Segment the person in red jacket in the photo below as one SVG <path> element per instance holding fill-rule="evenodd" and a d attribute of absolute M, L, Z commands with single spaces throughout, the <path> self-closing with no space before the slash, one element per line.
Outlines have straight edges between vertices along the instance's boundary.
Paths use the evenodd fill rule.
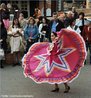
<path fill-rule="evenodd" d="M 83 30 L 82 35 L 85 41 L 86 45 L 86 50 L 88 51 L 89 48 L 90 54 L 90 65 L 91 63 L 91 22 L 90 20 L 86 26 L 84 26 Z"/>

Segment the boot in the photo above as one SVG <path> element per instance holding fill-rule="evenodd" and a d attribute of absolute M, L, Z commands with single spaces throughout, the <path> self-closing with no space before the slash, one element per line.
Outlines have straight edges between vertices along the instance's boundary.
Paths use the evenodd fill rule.
<path fill-rule="evenodd" d="M 59 92 L 59 88 L 57 88 L 51 91 L 52 92 Z"/>
<path fill-rule="evenodd" d="M 64 93 L 68 93 L 70 89 L 69 85 L 68 88 L 67 86 L 65 90 Z"/>

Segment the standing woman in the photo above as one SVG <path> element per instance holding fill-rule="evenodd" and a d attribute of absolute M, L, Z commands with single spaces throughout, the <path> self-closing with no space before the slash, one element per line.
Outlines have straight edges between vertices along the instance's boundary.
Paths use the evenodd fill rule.
<path fill-rule="evenodd" d="M 19 22 L 17 18 L 14 18 L 13 21 L 12 27 L 10 29 L 8 34 L 10 35 L 10 40 L 11 52 L 13 55 L 13 57 L 14 61 L 13 66 L 18 65 L 20 65 L 20 60 L 19 62 L 20 57 L 19 59 L 20 55 L 19 53 L 20 51 L 20 46 L 22 33 L 22 28 L 21 30 Z"/>
<path fill-rule="evenodd" d="M 83 17 L 85 16 L 84 12 L 80 12 L 79 14 L 79 18 L 75 20 L 77 21 L 76 22 L 75 25 L 79 27 L 81 32 L 80 34 L 82 35 L 82 30 L 83 32 L 84 25 L 86 25 L 87 20 Z"/>
<path fill-rule="evenodd" d="M 40 39 L 40 42 L 42 42 L 46 39 L 48 39 L 48 21 L 44 16 L 42 19 L 42 22 L 39 26 Z"/>
<path fill-rule="evenodd" d="M 77 26 L 75 26 L 75 20 L 73 18 L 71 21 L 70 19 L 69 26 L 68 25 L 67 29 L 74 31 L 79 34 L 81 33 L 81 31 L 79 27 Z"/>
<path fill-rule="evenodd" d="M 7 31 L 5 27 L 2 19 L 0 19 L 0 48 L 4 50 L 4 54 L 6 54 L 7 50 L 7 41 L 6 43 L 7 35 Z M 1 62 L 0 67 L 3 68 L 5 67 L 2 65 L 2 59 Z"/>
<path fill-rule="evenodd" d="M 24 36 L 27 43 L 26 48 L 26 54 L 31 45 L 38 41 L 39 31 L 37 25 L 35 25 L 35 21 L 33 17 L 30 17 L 24 31 Z"/>

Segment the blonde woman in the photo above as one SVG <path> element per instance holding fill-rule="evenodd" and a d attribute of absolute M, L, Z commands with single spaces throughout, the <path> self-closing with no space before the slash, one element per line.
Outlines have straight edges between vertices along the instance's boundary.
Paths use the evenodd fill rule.
<path fill-rule="evenodd" d="M 26 54 L 31 45 L 38 41 L 39 31 L 37 25 L 35 25 L 35 21 L 33 17 L 30 17 L 26 26 L 24 30 L 24 36 L 27 43 L 26 48 Z"/>

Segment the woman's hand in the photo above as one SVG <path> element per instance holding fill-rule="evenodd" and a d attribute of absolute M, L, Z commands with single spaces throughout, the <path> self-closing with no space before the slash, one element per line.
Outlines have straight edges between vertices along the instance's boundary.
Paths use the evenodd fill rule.
<path fill-rule="evenodd" d="M 32 38 L 30 36 L 28 40 L 30 42 L 32 42 Z"/>
<path fill-rule="evenodd" d="M 46 31 L 42 31 L 43 34 L 46 34 Z"/>
<path fill-rule="evenodd" d="M 0 39 L 0 43 L 4 40 Z"/>
<path fill-rule="evenodd" d="M 21 37 L 22 35 L 22 29 L 19 29 L 19 31 L 18 29 L 16 33 L 13 33 L 14 35 L 19 34 Z"/>
<path fill-rule="evenodd" d="M 30 39 L 27 41 L 32 42 L 32 40 Z"/>

